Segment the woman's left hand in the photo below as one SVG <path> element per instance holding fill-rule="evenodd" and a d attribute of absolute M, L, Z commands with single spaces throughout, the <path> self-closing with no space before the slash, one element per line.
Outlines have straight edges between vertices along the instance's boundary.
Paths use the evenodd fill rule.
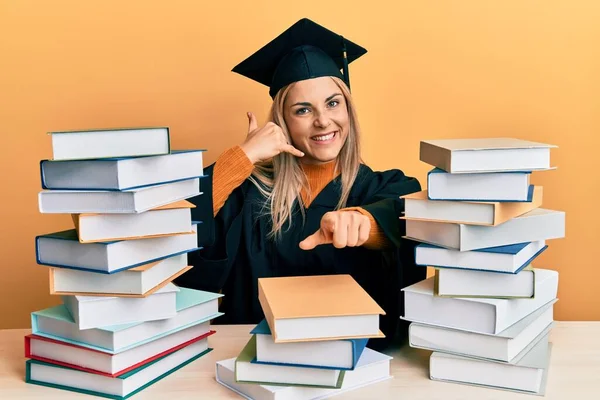
<path fill-rule="evenodd" d="M 335 211 L 328 212 L 322 217 L 319 230 L 306 238 L 299 244 L 300 248 L 304 250 L 310 250 L 319 245 L 332 243 L 337 248 L 360 246 L 364 244 L 369 237 L 371 226 L 370 221 L 368 217 L 356 211 Z"/>

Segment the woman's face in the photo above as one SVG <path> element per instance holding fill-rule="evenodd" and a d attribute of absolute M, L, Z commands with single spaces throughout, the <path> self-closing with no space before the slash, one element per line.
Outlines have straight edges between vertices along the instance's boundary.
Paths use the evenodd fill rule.
<path fill-rule="evenodd" d="M 306 154 L 301 159 L 303 163 L 318 164 L 324 163 L 335 160 L 346 140 L 349 130 L 349 118 L 345 99 L 341 91 L 332 79 L 328 77 L 320 77 L 296 82 L 287 95 L 284 105 L 284 117 L 294 146 Z"/>

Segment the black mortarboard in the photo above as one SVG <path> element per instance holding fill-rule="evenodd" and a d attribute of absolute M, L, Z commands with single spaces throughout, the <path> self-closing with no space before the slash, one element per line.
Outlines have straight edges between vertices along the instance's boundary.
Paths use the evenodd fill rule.
<path fill-rule="evenodd" d="M 334 76 L 344 80 L 347 86 L 350 87 L 348 71 L 348 64 L 365 54 L 367 50 L 362 47 L 323 27 L 308 19 L 304 18 L 297 22 L 270 42 L 233 68 L 233 71 L 270 87 L 269 95 L 273 98 L 282 87 L 294 82 L 324 76 Z M 339 69 L 344 69 L 343 75 Z"/>

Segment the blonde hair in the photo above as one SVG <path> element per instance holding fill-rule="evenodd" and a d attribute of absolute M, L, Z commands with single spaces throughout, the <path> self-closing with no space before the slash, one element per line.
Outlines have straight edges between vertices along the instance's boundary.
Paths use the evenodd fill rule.
<path fill-rule="evenodd" d="M 263 215 L 270 215 L 271 221 L 271 229 L 268 236 L 280 239 L 283 227 L 286 223 L 291 227 L 292 213 L 294 202 L 298 201 L 300 211 L 304 223 L 305 211 L 300 195 L 302 187 L 309 191 L 309 184 L 297 158 L 289 153 L 282 152 L 270 161 L 257 164 L 249 178 L 267 200 L 263 203 Z M 335 210 L 344 208 L 357 175 L 361 161 L 360 146 L 360 131 L 355 106 L 349 90 L 343 81 L 335 77 L 331 77 L 341 91 L 345 99 L 349 118 L 349 132 L 336 160 L 335 168 L 340 171 L 341 183 L 341 195 Z M 280 127 L 288 142 L 292 142 L 284 117 L 284 104 L 288 93 L 294 85 L 293 83 L 279 90 L 274 98 L 270 112 L 270 120 Z"/>

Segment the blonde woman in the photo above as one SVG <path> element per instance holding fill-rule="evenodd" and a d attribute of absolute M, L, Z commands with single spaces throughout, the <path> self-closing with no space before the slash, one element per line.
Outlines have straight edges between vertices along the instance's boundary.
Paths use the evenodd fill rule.
<path fill-rule="evenodd" d="M 189 255 L 195 267 L 178 281 L 181 285 L 225 293 L 220 309 L 225 313 L 215 323 L 258 323 L 264 316 L 258 300 L 257 279 L 263 277 L 350 273 L 386 312 L 379 323 L 387 339 L 371 341 L 370 347 L 383 347 L 396 333 L 402 305 L 400 288 L 424 278 L 425 269 L 414 266 L 413 246 L 401 238 L 403 227 L 399 217 L 404 206 L 398 196 L 421 190 L 419 182 L 397 170 L 375 172 L 360 161 L 360 128 L 348 84 L 347 64 L 364 54 L 367 50 L 306 19 L 302 19 L 233 70 L 268 86 L 273 100 L 269 122 L 259 125 L 253 113 L 248 113 L 248 132 L 244 142 L 227 150 L 206 170 L 211 183 L 195 201 L 198 207 L 194 211 L 208 237 L 203 250 Z"/>

